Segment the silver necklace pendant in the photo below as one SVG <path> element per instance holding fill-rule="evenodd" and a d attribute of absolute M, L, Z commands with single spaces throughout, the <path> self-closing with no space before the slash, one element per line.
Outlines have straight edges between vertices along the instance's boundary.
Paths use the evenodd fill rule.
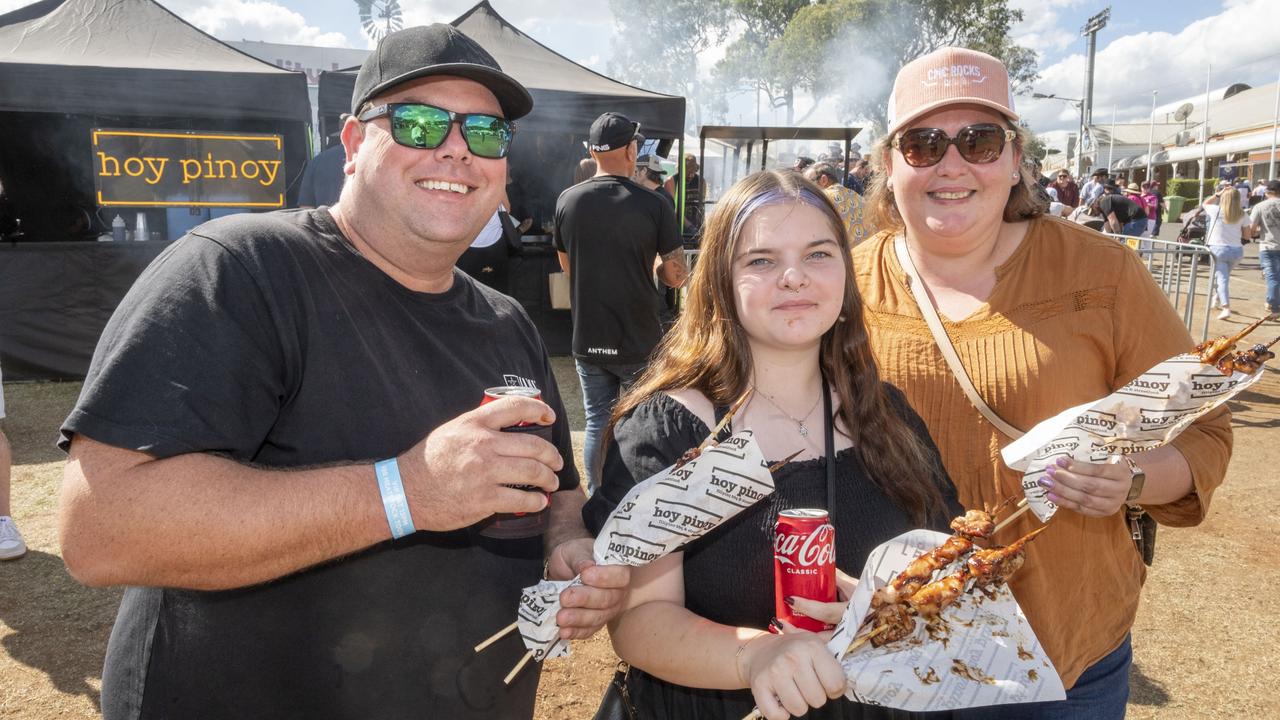
<path fill-rule="evenodd" d="M 808 429 L 803 422 L 799 423 L 799 434 L 803 437 L 807 437 L 809 433 Z"/>

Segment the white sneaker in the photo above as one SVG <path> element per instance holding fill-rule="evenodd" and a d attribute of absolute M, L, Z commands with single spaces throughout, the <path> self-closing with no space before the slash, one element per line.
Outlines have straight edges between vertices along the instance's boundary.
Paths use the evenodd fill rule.
<path fill-rule="evenodd" d="M 1217 316 L 1217 319 L 1221 320 L 1225 320 L 1230 318 L 1232 314 L 1231 309 L 1227 306 L 1222 306 L 1221 310 Z"/>
<path fill-rule="evenodd" d="M 25 555 L 27 551 L 27 547 L 21 535 L 11 517 L 7 516 L 0 516 L 0 560 L 10 560 L 19 558 Z"/>

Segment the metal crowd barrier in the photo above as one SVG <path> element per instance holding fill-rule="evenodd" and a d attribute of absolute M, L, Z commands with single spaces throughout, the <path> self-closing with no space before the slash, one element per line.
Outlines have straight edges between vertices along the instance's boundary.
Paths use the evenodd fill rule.
<path fill-rule="evenodd" d="M 1201 341 L 1207 340 L 1214 288 L 1214 272 L 1216 268 L 1216 259 L 1205 246 L 1151 238 L 1143 238 L 1107 233 L 1110 237 L 1125 243 L 1140 254 L 1153 277 L 1165 293 L 1176 310 L 1181 314 L 1188 331 L 1194 335 L 1195 315 L 1202 305 Z"/>

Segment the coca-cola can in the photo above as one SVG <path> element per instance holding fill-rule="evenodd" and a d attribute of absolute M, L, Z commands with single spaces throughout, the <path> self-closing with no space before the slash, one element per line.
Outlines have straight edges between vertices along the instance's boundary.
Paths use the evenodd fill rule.
<path fill-rule="evenodd" d="M 530 397 L 536 399 L 541 399 L 540 389 L 536 387 L 518 386 L 497 386 L 485 389 L 483 398 L 480 404 L 482 406 L 502 398 L 514 396 L 519 397 Z M 514 427 L 524 427 L 534 425 L 533 423 L 521 422 Z"/>
<path fill-rule="evenodd" d="M 824 602 L 834 602 L 836 598 L 834 527 L 829 521 L 828 511 L 819 509 L 793 509 L 780 512 L 775 527 L 774 555 L 775 597 L 775 616 L 799 628 L 820 632 L 833 626 L 797 613 L 784 601 L 791 596 Z"/>
<path fill-rule="evenodd" d="M 548 510 L 544 510 L 534 513 L 495 514 L 481 524 L 480 535 L 498 539 L 518 539 L 538 536 L 546 531 Z M 518 386 L 498 386 L 485 389 L 481 406 L 505 397 L 515 396 L 541 399 L 540 390 L 536 387 Z M 512 426 L 502 428 L 502 432 L 529 433 L 535 434 L 550 442 L 552 427 L 533 423 L 522 422 Z M 511 483 L 510 487 L 527 491 L 542 491 L 537 486 Z M 547 493 L 548 500 L 551 494 Z"/>

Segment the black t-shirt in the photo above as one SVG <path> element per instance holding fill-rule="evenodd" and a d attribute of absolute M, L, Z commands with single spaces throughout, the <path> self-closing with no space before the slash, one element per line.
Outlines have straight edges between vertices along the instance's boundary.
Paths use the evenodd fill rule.
<path fill-rule="evenodd" d="M 716 623 L 765 629 L 774 614 L 773 535 L 779 511 L 797 508 L 827 508 L 825 458 L 789 463 L 774 473 L 776 492 L 683 549 L 683 584 L 687 609 Z M 661 392 L 643 402 L 616 426 L 614 438 L 606 449 L 601 487 L 584 506 L 583 518 L 591 532 L 596 533 L 630 488 L 670 465 L 709 434 L 707 426 L 682 404 Z M 836 566 L 854 577 L 860 577 L 867 556 L 876 546 L 916 526 L 873 482 L 852 448 L 836 455 L 835 507 L 831 517 L 836 530 Z M 725 691 L 690 688 L 663 681 L 633 668 L 629 682 L 642 716 L 649 720 L 692 720 L 696 718 L 741 718 L 755 705 L 748 690 Z M 804 716 L 811 719 L 912 717 L 916 716 L 837 700 Z M 926 428 L 897 389 L 886 385 L 893 407 L 928 445 L 939 468 L 943 466 Z M 932 520 L 931 528 L 948 533 L 949 516 L 960 512 L 953 485 L 941 474 L 936 480 L 947 507 Z"/>
<path fill-rule="evenodd" d="M 573 328 L 573 354 L 579 358 L 601 364 L 643 363 L 662 336 L 659 315 L 661 296 L 653 280 L 654 258 L 682 247 L 672 206 L 664 198 L 624 177 L 599 175 L 566 189 L 558 198 L 555 223 L 555 248 L 569 254 Z"/>
<path fill-rule="evenodd" d="M 1104 219 L 1113 211 L 1117 218 L 1122 224 L 1131 222 L 1140 218 L 1146 219 L 1146 211 L 1141 205 L 1126 197 L 1115 194 L 1105 194 L 1099 198 L 1099 207 Z"/>
<path fill-rule="evenodd" d="M 63 447 L 72 432 L 162 458 L 188 452 L 219 452 L 241 462 L 284 468 L 395 457 L 440 424 L 480 404 L 485 387 L 534 383 L 558 416 L 552 438 L 565 458 L 572 458 L 569 429 L 547 356 L 534 326 L 516 303 L 455 271 L 453 287 L 440 295 L 412 292 L 380 271 L 345 240 L 326 209 L 227 217 L 201 226 L 166 250 L 140 277 L 108 323 L 98 346 L 79 401 L 63 427 Z M 134 587 L 126 590 L 109 643 L 103 678 L 102 707 L 105 718 L 528 718 L 532 712 L 539 668 L 527 668 L 509 688 L 501 681 L 526 650 L 515 634 L 477 655 L 471 647 L 514 619 L 521 588 L 539 580 L 542 553 L 540 539 L 496 542 L 467 529 L 445 533 L 420 533 L 261 585 L 219 592 Z M 575 487 L 578 477 L 571 459 L 560 474 L 562 488 Z"/>

